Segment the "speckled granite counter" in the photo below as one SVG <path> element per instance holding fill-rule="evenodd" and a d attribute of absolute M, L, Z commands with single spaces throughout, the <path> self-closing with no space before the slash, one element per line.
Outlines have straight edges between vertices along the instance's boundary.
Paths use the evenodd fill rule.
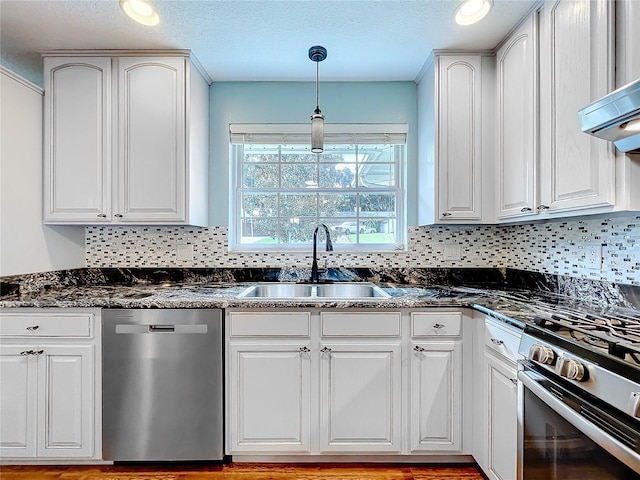
<path fill-rule="evenodd" d="M 3 294 L 0 298 L 0 308 L 23 307 L 49 307 L 154 308 L 398 308 L 465 307 L 474 309 L 519 326 L 532 321 L 537 316 L 548 314 L 551 309 L 560 309 L 567 312 L 622 315 L 640 318 L 640 311 L 627 302 L 611 302 L 611 296 L 615 294 L 607 290 L 607 295 L 566 295 L 551 291 L 537 279 L 527 286 L 498 281 L 494 272 L 486 272 L 470 281 L 468 275 L 465 283 L 475 286 L 446 285 L 433 285 L 433 279 L 448 280 L 458 277 L 461 273 L 432 276 L 431 281 L 417 280 L 415 272 L 411 272 L 407 283 L 400 284 L 394 281 L 400 279 L 378 274 L 357 277 L 344 275 L 336 280 L 372 280 L 389 294 L 390 298 L 336 299 L 302 298 L 298 299 L 244 298 L 238 297 L 246 288 L 257 281 L 276 280 L 268 274 L 256 275 L 238 279 L 237 275 L 221 274 L 188 276 L 164 271 L 159 277 L 157 273 L 152 280 L 141 280 L 138 272 L 133 281 L 121 271 L 119 281 L 109 278 L 96 278 L 96 272 L 84 272 L 80 275 L 46 280 L 29 280 L 19 288 L 11 288 L 12 283 L 3 279 Z"/>

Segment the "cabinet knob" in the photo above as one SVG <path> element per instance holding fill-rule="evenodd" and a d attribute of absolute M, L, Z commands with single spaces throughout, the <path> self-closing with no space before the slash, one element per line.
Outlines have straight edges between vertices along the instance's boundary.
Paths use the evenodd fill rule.
<path fill-rule="evenodd" d="M 38 329 L 39 329 L 39 325 L 32 325 L 34 326 L 30 326 L 26 327 L 26 330 L 30 331 L 34 331 Z"/>
<path fill-rule="evenodd" d="M 306 353 L 310 352 L 310 349 L 306 346 L 302 346 L 304 347 L 299 347 L 299 351 L 302 353 Z"/>
<path fill-rule="evenodd" d="M 504 341 L 498 339 L 492 338 L 491 337 L 491 342 L 495 345 L 500 346 L 504 344 Z"/>
<path fill-rule="evenodd" d="M 114 217 L 121 218 L 123 218 L 123 215 L 121 214 L 114 214 Z"/>
<path fill-rule="evenodd" d="M 101 213 L 97 215 L 100 218 L 106 218 L 107 216 L 106 214 L 102 213 Z"/>
<path fill-rule="evenodd" d="M 447 217 L 453 215 L 449 212 L 445 212 L 440 215 L 443 217 Z"/>
<path fill-rule="evenodd" d="M 325 346 L 321 349 L 320 350 L 321 353 L 329 353 L 333 350 L 330 348 Z"/>
<path fill-rule="evenodd" d="M 445 327 L 445 325 L 444 324 L 436 323 L 433 325 L 434 330 L 435 329 L 441 329 Z"/>
<path fill-rule="evenodd" d="M 550 207 L 542 204 L 536 207 L 538 211 L 538 212 L 542 211 L 550 209 L 548 208 Z"/>
<path fill-rule="evenodd" d="M 424 348 L 418 345 L 414 346 L 413 350 L 417 352 L 424 352 L 425 350 Z"/>
<path fill-rule="evenodd" d="M 526 213 L 531 212 L 534 210 L 530 207 L 523 207 L 521 210 L 522 213 Z"/>

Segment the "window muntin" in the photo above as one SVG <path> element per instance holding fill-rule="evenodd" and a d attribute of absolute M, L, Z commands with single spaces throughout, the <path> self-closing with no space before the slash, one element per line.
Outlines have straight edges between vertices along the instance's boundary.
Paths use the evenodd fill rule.
<path fill-rule="evenodd" d="M 368 138 L 366 143 L 330 143 L 325 135 L 324 154 L 311 154 L 309 145 L 280 143 L 256 143 L 244 142 L 232 143 L 233 182 L 235 186 L 230 233 L 230 245 L 232 249 L 250 251 L 308 249 L 311 244 L 314 230 L 321 222 L 329 226 L 334 244 L 342 250 L 357 249 L 372 251 L 398 250 L 404 247 L 404 198 L 402 172 L 405 159 L 405 144 L 400 142 L 388 143 L 383 135 L 378 135 L 378 144 Z"/>

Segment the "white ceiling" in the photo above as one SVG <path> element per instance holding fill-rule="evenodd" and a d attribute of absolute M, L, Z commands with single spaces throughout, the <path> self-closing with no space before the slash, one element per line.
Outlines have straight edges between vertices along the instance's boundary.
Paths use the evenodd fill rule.
<path fill-rule="evenodd" d="M 161 19 L 157 27 L 142 26 L 131 20 L 120 10 L 118 0 L 0 0 L 0 47 L 4 61 L 18 62 L 34 78 L 41 77 L 42 62 L 36 52 L 53 49 L 161 49 L 168 48 L 191 49 L 214 81 L 315 81 L 315 64 L 306 56 L 310 46 L 320 44 L 328 49 L 328 57 L 320 66 L 320 81 L 415 81 L 432 49 L 487 49 L 495 47 L 499 42 L 536 2 L 536 0 L 494 0 L 494 8 L 480 24 L 464 27 L 454 24 L 454 10 L 461 0 L 151 0 Z"/>

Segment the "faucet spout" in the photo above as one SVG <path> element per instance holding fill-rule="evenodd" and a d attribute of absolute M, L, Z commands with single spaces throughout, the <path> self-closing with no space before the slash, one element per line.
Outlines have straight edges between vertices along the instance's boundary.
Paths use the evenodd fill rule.
<path fill-rule="evenodd" d="M 325 247 L 326 251 L 333 251 L 333 246 L 331 241 L 329 228 L 325 224 L 321 224 L 314 230 L 313 239 L 313 255 L 311 277 L 311 283 L 319 283 L 319 276 L 317 260 L 317 239 L 318 231 L 321 227 L 324 229 L 326 237 L 326 242 Z"/>

